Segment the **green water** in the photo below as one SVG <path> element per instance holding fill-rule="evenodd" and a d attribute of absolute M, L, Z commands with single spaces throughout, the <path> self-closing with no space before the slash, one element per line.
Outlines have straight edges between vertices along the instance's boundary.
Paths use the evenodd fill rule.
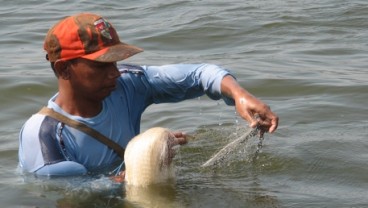
<path fill-rule="evenodd" d="M 1 207 L 137 207 L 125 200 L 124 185 L 112 183 L 107 177 L 58 179 L 54 180 L 36 179 L 24 179 L 17 171 L 18 131 L 29 116 L 38 111 L 57 90 L 56 81 L 44 57 L 42 46 L 44 36 L 49 27 L 61 17 L 83 11 L 89 11 L 101 14 L 114 24 L 123 41 L 145 48 L 145 52 L 129 59 L 131 63 L 142 64 L 195 63 L 204 62 L 218 64 L 232 71 L 242 86 L 267 103 L 280 116 L 280 125 L 277 133 L 265 135 L 262 149 L 256 160 L 252 160 L 258 141 L 256 137 L 232 155 L 233 159 L 215 170 L 199 168 L 216 151 L 238 136 L 246 125 L 235 113 L 234 108 L 227 106 L 221 101 L 213 101 L 205 97 L 176 104 L 165 104 L 152 106 L 146 111 L 142 120 L 142 130 L 155 126 L 161 126 L 177 130 L 183 130 L 195 135 L 196 139 L 180 149 L 175 161 L 177 172 L 176 183 L 165 199 L 176 206 L 189 207 L 368 207 L 368 201 L 368 153 L 368 72 L 368 2 L 361 0 L 344 1 L 340 0 L 304 1 L 279 0 L 249 1 L 129 1 L 92 2 L 88 1 L 71 2 L 65 1 L 0 1 L 0 55 L 0 109 L 0 199 Z"/>

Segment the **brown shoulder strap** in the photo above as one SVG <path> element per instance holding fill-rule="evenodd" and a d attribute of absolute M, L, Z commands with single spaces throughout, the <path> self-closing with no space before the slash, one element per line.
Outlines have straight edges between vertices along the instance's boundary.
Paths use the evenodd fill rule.
<path fill-rule="evenodd" d="M 57 120 L 83 132 L 89 135 L 107 146 L 112 149 L 120 156 L 123 161 L 124 159 L 124 148 L 123 148 L 118 144 L 105 136 L 97 131 L 91 128 L 85 124 L 74 120 L 67 117 L 57 112 L 50 108 L 44 107 L 38 112 L 40 114 L 49 116 Z"/>

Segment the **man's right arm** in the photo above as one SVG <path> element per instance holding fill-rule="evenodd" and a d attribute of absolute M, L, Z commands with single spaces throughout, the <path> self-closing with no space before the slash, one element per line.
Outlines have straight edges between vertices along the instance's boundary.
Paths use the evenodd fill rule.
<path fill-rule="evenodd" d="M 34 172 L 34 173 L 39 176 L 68 176 L 83 175 L 87 174 L 87 172 L 86 168 L 82 165 L 78 163 L 71 161 L 63 161 L 53 164 L 46 165 Z"/>
<path fill-rule="evenodd" d="M 87 169 L 83 165 L 76 162 L 67 160 L 64 154 L 57 135 L 58 129 L 60 125 L 58 121 L 49 117 L 37 114 L 35 114 L 26 122 L 21 131 L 19 137 L 19 162 L 20 166 L 24 172 L 33 173 L 37 175 L 54 176 L 59 176 L 82 175 L 87 173 Z"/>

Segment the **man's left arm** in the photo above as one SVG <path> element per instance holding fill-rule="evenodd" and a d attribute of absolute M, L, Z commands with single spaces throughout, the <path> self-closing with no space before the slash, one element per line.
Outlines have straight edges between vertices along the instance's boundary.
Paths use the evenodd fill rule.
<path fill-rule="evenodd" d="M 152 66 L 143 66 L 146 76 L 152 90 L 152 96 L 155 103 L 172 102 L 176 102 L 201 96 L 205 94 L 212 99 L 217 100 L 223 98 L 227 99 L 221 95 L 221 84 L 223 77 L 229 74 L 228 71 L 216 65 L 208 64 L 172 64 L 174 65 Z M 234 104 L 232 100 L 224 100 L 229 104 Z"/>

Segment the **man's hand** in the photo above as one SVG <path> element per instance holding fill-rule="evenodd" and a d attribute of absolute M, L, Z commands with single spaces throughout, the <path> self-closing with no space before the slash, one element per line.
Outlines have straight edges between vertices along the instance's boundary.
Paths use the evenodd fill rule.
<path fill-rule="evenodd" d="M 117 175 L 109 177 L 112 178 L 110 179 L 118 183 L 120 183 L 124 182 L 125 178 L 125 171 L 120 171 Z"/>
<path fill-rule="evenodd" d="M 172 133 L 174 137 L 173 142 L 173 146 L 178 145 L 182 145 L 187 143 L 188 142 L 187 139 L 187 135 L 183 132 L 172 132 Z"/>
<path fill-rule="evenodd" d="M 261 134 L 265 132 L 273 133 L 277 129 L 278 125 L 279 119 L 277 115 L 271 111 L 270 107 L 268 106 L 260 100 L 255 97 L 246 90 L 241 87 L 232 76 L 227 76 L 223 78 L 221 86 L 222 93 L 226 96 L 233 98 L 235 104 L 236 110 L 240 116 L 244 119 L 249 122 L 250 127 L 254 128 L 256 127 L 260 128 Z"/>

